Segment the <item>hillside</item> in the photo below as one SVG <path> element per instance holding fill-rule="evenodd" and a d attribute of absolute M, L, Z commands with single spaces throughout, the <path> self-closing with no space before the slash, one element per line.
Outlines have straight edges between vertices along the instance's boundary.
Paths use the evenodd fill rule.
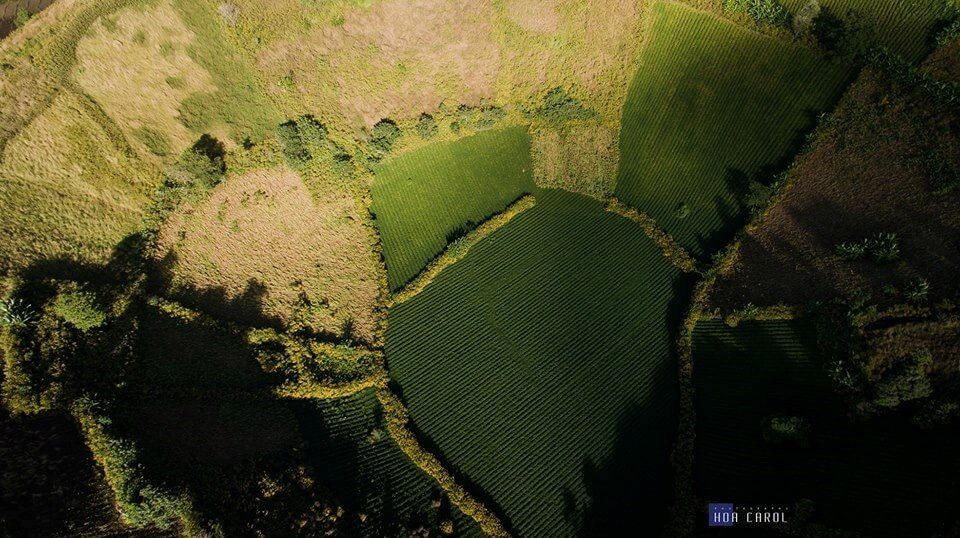
<path fill-rule="evenodd" d="M 956 445 L 960 416 L 960 138 L 960 4 L 951 0 L 7 0 L 0 3 L 0 412 L 0 536 L 500 536 L 715 535 L 950 535 L 958 530 Z M 735 529 L 717 529 L 712 502 L 739 516 Z M 755 505 L 780 519 L 751 523 Z"/>

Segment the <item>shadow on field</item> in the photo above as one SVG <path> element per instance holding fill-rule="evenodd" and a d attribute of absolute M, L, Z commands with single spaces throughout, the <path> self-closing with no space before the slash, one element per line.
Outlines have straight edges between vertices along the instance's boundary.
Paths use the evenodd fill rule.
<path fill-rule="evenodd" d="M 243 293 L 232 298 L 224 287 L 199 288 L 183 282 L 174 282 L 174 270 L 178 259 L 176 253 L 171 251 L 160 260 L 152 264 L 149 272 L 151 289 L 160 294 L 170 296 L 190 307 L 203 311 L 222 319 L 259 327 L 269 327 L 279 330 L 283 329 L 283 322 L 278 317 L 269 315 L 263 309 L 264 300 L 268 292 L 265 285 L 254 278 L 250 278 Z"/>

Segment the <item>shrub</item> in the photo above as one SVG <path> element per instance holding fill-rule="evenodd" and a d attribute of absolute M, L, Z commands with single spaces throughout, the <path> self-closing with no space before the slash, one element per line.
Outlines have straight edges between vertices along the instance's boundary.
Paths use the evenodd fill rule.
<path fill-rule="evenodd" d="M 537 111 L 537 115 L 548 122 L 558 124 L 573 120 L 593 118 L 594 112 L 584 107 L 579 100 L 569 95 L 563 87 L 556 87 L 548 92 L 544 97 L 542 103 Z"/>
<path fill-rule="evenodd" d="M 938 33 L 936 40 L 937 45 L 944 46 L 960 39 L 960 18 L 956 18 L 953 22 Z"/>
<path fill-rule="evenodd" d="M 371 133 L 370 147 L 372 151 L 372 156 L 374 160 L 378 161 L 384 157 L 392 148 L 394 144 L 401 134 L 399 127 L 391 120 L 387 119 L 383 119 L 376 124 Z"/>
<path fill-rule="evenodd" d="M 929 283 L 920 276 L 909 283 L 905 289 L 904 294 L 910 302 L 919 303 L 926 301 L 929 293 Z"/>
<path fill-rule="evenodd" d="M 209 188 L 216 186 L 222 179 L 226 171 L 226 167 L 224 159 L 226 151 L 222 143 L 209 135 L 205 134 L 191 147 L 184 151 L 178 163 L 178 167 L 192 178 L 197 184 Z"/>
<path fill-rule="evenodd" d="M 17 9 L 16 14 L 13 21 L 14 27 L 19 29 L 26 25 L 28 21 L 32 18 L 32 14 L 27 10 L 21 7 Z"/>
<path fill-rule="evenodd" d="M 773 194 L 775 190 L 775 186 L 767 185 L 752 179 L 749 183 L 748 192 L 745 201 L 746 206 L 752 211 L 756 211 L 761 210 L 767 207 L 770 198 Z"/>
<path fill-rule="evenodd" d="M 893 233 L 880 233 L 875 236 L 870 238 L 866 238 L 859 242 L 853 243 L 846 242 L 838 244 L 836 248 L 836 253 L 845 259 L 850 260 L 854 260 L 866 258 L 878 264 L 888 263 L 898 258 L 899 254 L 899 245 L 897 236 Z"/>
<path fill-rule="evenodd" d="M 483 129 L 490 128 L 502 119 L 507 113 L 500 107 L 489 105 L 487 105 L 480 108 L 479 115 L 476 122 L 477 129 Z"/>
<path fill-rule="evenodd" d="M 52 307 L 53 311 L 64 320 L 83 332 L 102 326 L 105 322 L 107 317 L 104 309 L 100 306 L 98 297 L 92 292 L 84 290 L 60 292 L 55 300 Z"/>
<path fill-rule="evenodd" d="M 10 327 L 25 327 L 36 320 L 36 312 L 32 306 L 21 299 L 6 299 L 0 301 L 0 325 Z"/>
<path fill-rule="evenodd" d="M 138 129 L 133 133 L 148 149 L 152 154 L 163 157 L 169 154 L 171 150 L 170 143 L 166 135 L 162 132 L 151 127 L 143 126 Z"/>
<path fill-rule="evenodd" d="M 438 132 L 438 127 L 434 118 L 428 114 L 424 113 L 420 115 L 416 128 L 421 138 L 428 139 L 434 137 Z"/>
<path fill-rule="evenodd" d="M 728 11 L 736 12 L 747 13 L 759 24 L 773 26 L 780 26 L 789 25 L 791 18 L 790 12 L 774 0 L 724 0 L 724 6 Z"/>
<path fill-rule="evenodd" d="M 766 422 L 763 434 L 765 441 L 772 444 L 798 444 L 805 445 L 811 428 L 808 422 L 801 417 L 793 416 L 774 416 Z"/>
<path fill-rule="evenodd" d="M 928 397 L 932 392 L 930 381 L 926 371 L 932 361 L 931 353 L 926 350 L 921 350 L 914 353 L 905 361 L 895 366 L 886 372 L 877 386 L 874 404 L 884 408 L 895 408 L 902 403 Z"/>
<path fill-rule="evenodd" d="M 284 156 L 291 166 L 297 168 L 304 166 L 309 160 L 311 156 L 303 140 L 295 120 L 291 120 L 280 125 L 277 129 L 277 137 L 281 145 Z"/>
<path fill-rule="evenodd" d="M 690 209 L 688 205 L 684 202 L 680 202 L 677 207 L 675 213 L 676 218 L 681 219 L 686 219 L 690 214 Z"/>

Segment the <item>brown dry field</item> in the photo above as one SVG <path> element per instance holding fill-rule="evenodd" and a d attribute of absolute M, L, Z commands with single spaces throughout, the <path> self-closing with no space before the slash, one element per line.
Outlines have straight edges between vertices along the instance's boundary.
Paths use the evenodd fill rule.
<path fill-rule="evenodd" d="M 498 47 L 493 38 L 492 0 L 387 0 L 366 8 L 356 7 L 345 10 L 343 24 L 322 26 L 305 35 L 275 42 L 260 54 L 259 67 L 266 74 L 268 91 L 283 92 L 276 82 L 286 75 L 290 75 L 298 93 L 309 110 L 330 110 L 335 106 L 348 121 L 359 122 L 368 127 L 383 118 L 411 117 L 422 111 L 434 111 L 444 99 L 469 104 L 478 104 L 481 98 L 492 97 L 500 59 Z"/>
<path fill-rule="evenodd" d="M 960 39 L 950 44 L 939 47 L 923 62 L 922 67 L 933 75 L 941 78 L 956 81 L 960 81 Z"/>
<path fill-rule="evenodd" d="M 373 239 L 363 222 L 361 210 L 350 193 L 332 193 L 315 201 L 297 174 L 283 167 L 256 171 L 225 179 L 202 204 L 184 206 L 171 217 L 161 230 L 157 258 L 170 280 L 170 291 L 174 297 L 221 317 L 254 324 L 287 324 L 293 320 L 304 296 L 316 307 L 309 311 L 309 324 L 318 330 L 338 334 L 348 318 L 354 325 L 355 336 L 369 342 L 374 338 L 376 320 L 374 311 L 379 293 L 376 263 L 371 247 Z"/>
<path fill-rule="evenodd" d="M 884 287 L 889 284 L 901 289 L 914 278 L 921 277 L 930 282 L 930 299 L 953 297 L 960 291 L 960 188 L 941 195 L 931 193 L 925 171 L 916 164 L 915 157 L 939 147 L 956 171 L 960 165 L 960 116 L 885 81 L 875 73 L 866 70 L 841 104 L 838 127 L 811 153 L 803 157 L 794 171 L 795 182 L 781 203 L 774 207 L 756 230 L 743 241 L 740 260 L 731 275 L 719 278 L 711 303 L 725 312 L 751 303 L 763 307 L 780 303 L 799 305 L 865 290 L 882 304 L 904 302 L 903 296 L 884 294 Z M 893 232 L 899 237 L 900 258 L 884 266 L 865 261 L 845 261 L 834 253 L 837 243 L 856 241 L 883 232 Z"/>

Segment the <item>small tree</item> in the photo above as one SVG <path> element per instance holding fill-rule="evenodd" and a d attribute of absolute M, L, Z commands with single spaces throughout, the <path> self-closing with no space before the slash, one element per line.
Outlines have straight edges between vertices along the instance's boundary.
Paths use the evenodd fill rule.
<path fill-rule="evenodd" d="M 32 18 L 32 14 L 28 11 L 22 7 L 18 8 L 13 22 L 15 27 L 19 29 L 26 25 L 28 21 Z"/>
<path fill-rule="evenodd" d="M 55 313 L 69 323 L 84 332 L 102 326 L 106 321 L 106 314 L 100 305 L 97 297 L 93 292 L 82 290 L 63 292 L 57 296 L 52 308 Z"/>
<path fill-rule="evenodd" d="M 422 138 L 427 139 L 431 138 L 438 133 L 438 127 L 435 120 L 432 115 L 425 113 L 421 114 L 416 127 L 418 133 Z"/>

